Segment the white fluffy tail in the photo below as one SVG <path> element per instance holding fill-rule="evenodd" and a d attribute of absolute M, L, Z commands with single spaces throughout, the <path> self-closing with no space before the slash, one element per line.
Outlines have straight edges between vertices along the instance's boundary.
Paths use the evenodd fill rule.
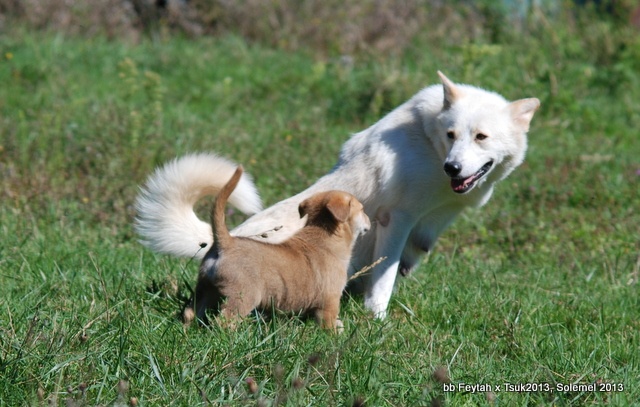
<path fill-rule="evenodd" d="M 212 154 L 202 153 L 188 155 L 174 160 L 157 169 L 148 179 L 137 198 L 135 206 L 137 213 L 135 228 L 141 239 L 141 243 L 154 251 L 182 257 L 202 258 L 206 253 L 213 242 L 211 225 L 199 219 L 193 210 L 196 202 L 203 197 L 208 195 L 215 196 L 231 177 L 238 165 L 222 157 Z M 255 186 L 247 174 L 243 174 L 241 180 L 229 199 L 229 203 L 245 214 L 253 214 L 262 210 L 262 204 Z"/>

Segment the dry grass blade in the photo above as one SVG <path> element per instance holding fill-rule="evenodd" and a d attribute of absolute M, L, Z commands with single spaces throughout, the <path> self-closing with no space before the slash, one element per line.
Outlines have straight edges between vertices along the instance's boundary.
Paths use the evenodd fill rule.
<path fill-rule="evenodd" d="M 365 274 L 383 261 L 388 257 L 385 256 L 381 257 L 370 265 L 364 267 L 350 277 L 348 281 L 351 281 Z"/>

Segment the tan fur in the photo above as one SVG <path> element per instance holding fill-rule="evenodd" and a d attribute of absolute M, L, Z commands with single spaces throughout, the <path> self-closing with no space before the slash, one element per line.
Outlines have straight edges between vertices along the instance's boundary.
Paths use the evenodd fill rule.
<path fill-rule="evenodd" d="M 258 241 L 248 238 L 231 236 L 225 224 L 224 209 L 227 199 L 237 184 L 243 171 L 239 166 L 233 176 L 221 190 L 213 207 L 212 220 L 214 235 L 214 244 L 202 261 L 194 298 L 191 305 L 184 310 L 183 318 L 188 323 L 196 317 L 204 321 L 206 309 L 218 310 L 223 318 L 233 320 L 247 315 L 255 308 L 265 309 L 273 306 L 282 311 L 314 313 L 317 321 L 324 328 L 335 329 L 342 326 L 338 318 L 340 297 L 347 281 L 347 270 L 350 260 L 352 248 L 357 237 L 370 228 L 370 222 L 363 210 L 363 205 L 351 194 L 340 191 L 319 192 L 299 204 L 299 215 L 307 218 L 306 225 L 294 235 L 282 243 L 274 244 Z"/>

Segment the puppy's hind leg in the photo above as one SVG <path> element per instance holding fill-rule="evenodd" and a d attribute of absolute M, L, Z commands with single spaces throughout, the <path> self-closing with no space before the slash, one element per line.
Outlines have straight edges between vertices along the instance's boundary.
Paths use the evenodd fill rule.
<path fill-rule="evenodd" d="M 195 292 L 190 304 L 185 309 L 183 312 L 183 320 L 185 324 L 189 324 L 196 318 L 206 324 L 207 322 L 206 311 L 210 309 L 214 309 L 218 311 L 222 300 L 222 296 L 218 289 L 209 279 L 206 275 L 199 277 L 196 287 Z"/>
<path fill-rule="evenodd" d="M 227 301 L 221 305 L 221 311 L 219 317 L 219 322 L 224 326 L 231 329 L 235 329 L 237 323 L 244 317 L 250 314 L 252 310 L 256 308 L 259 304 L 254 300 L 254 296 L 243 294 L 235 294 L 235 295 L 227 297 Z"/>

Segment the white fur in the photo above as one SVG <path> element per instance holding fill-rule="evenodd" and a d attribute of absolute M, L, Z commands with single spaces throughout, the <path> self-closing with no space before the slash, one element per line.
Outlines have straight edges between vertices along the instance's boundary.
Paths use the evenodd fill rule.
<path fill-rule="evenodd" d="M 204 250 L 203 244 L 209 245 L 212 241 L 212 232 L 210 224 L 199 219 L 193 209 L 196 202 L 203 197 L 208 195 L 215 196 L 233 174 L 238 164 L 214 154 L 201 153 L 189 155 L 172 161 L 157 169 L 142 188 L 135 205 L 138 214 L 135 224 L 136 230 L 142 238 L 141 242 L 154 251 L 185 257 L 203 257 L 208 249 Z M 229 203 L 246 214 L 254 214 L 262 210 L 262 204 L 254 184 L 248 175 L 244 174 L 229 199 Z"/>
<path fill-rule="evenodd" d="M 349 270 L 352 274 L 382 258 L 381 262 L 359 280 L 364 294 L 365 306 L 379 317 L 385 316 L 398 271 L 407 272 L 417 265 L 421 256 L 432 248 L 441 233 L 465 207 L 482 205 L 489 200 L 495 183 L 504 178 L 523 161 L 526 149 L 526 134 L 532 117 L 540 102 L 535 98 L 509 102 L 500 95 L 467 85 L 455 85 L 439 72 L 443 84 L 427 87 L 372 126 L 352 136 L 343 146 L 339 160 L 333 170 L 304 191 L 256 214 L 232 231 L 236 236 L 248 236 L 271 242 L 282 242 L 304 225 L 298 214 L 298 204 L 316 192 L 337 189 L 352 193 L 364 204 L 366 214 L 374 220 L 372 230 L 357 241 Z M 191 208 L 194 200 L 177 197 L 199 195 L 191 192 L 194 184 L 217 190 L 231 177 L 225 160 L 225 173 L 217 173 L 211 169 L 223 160 L 215 156 L 200 156 L 199 168 L 190 167 L 190 173 L 182 171 L 181 161 L 193 162 L 193 156 L 187 156 L 174 162 L 176 169 L 171 179 L 157 172 L 153 178 L 157 187 L 143 195 L 144 201 L 155 202 L 157 196 L 163 197 L 160 205 L 139 205 L 138 231 L 152 249 L 177 255 L 203 256 L 198 243 L 203 242 L 211 243 L 211 231 L 196 219 Z M 445 162 L 457 162 L 461 165 L 460 177 L 469 178 L 489 162 L 493 163 L 488 172 L 463 194 L 452 191 L 451 180 L 442 169 Z M 485 140 L 477 139 L 479 132 L 487 136 Z M 451 140 L 447 135 L 448 131 L 454 136 Z M 165 197 L 176 194 L 171 200 Z"/>

